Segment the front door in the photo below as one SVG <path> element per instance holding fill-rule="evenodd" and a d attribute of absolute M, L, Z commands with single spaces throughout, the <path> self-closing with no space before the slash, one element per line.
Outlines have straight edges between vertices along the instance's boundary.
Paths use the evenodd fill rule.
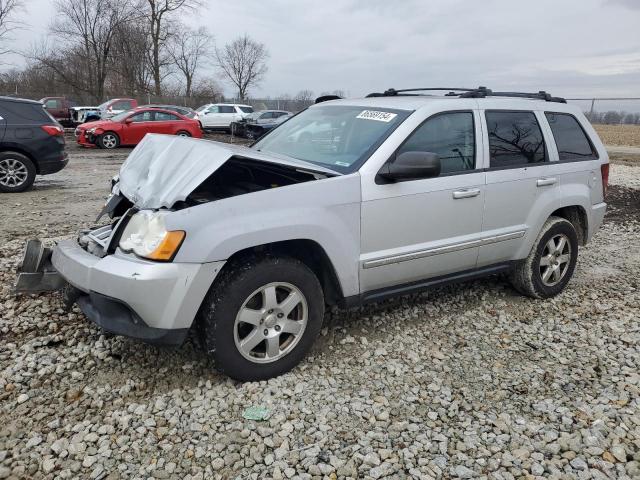
<path fill-rule="evenodd" d="M 364 187 L 361 220 L 361 270 L 360 275 L 361 293 L 396 286 L 475 268 L 481 235 L 485 184 L 485 175 L 482 168 L 481 130 L 478 113 L 472 110 L 439 113 L 429 118 L 419 126 L 397 150 L 394 157 L 403 152 L 410 151 L 432 152 L 439 155 L 442 167 L 439 177 L 408 181 Z M 372 181 L 371 177 L 363 177 L 363 183 Z"/>
<path fill-rule="evenodd" d="M 134 145 L 140 142 L 147 133 L 152 130 L 154 121 L 154 112 L 150 111 L 142 111 L 127 118 L 131 122 L 126 122 L 123 131 L 123 138 L 121 138 L 121 144 Z"/>
<path fill-rule="evenodd" d="M 216 104 L 208 108 L 200 118 L 203 127 L 212 128 L 219 126 L 221 122 L 219 108 Z"/>

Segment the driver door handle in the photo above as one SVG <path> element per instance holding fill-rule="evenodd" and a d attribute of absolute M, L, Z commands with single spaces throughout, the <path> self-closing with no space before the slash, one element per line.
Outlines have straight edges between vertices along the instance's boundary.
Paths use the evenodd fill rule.
<path fill-rule="evenodd" d="M 480 190 L 479 188 L 475 188 L 473 189 L 469 189 L 454 191 L 453 194 L 453 198 L 455 199 L 459 199 L 475 197 L 479 195 L 480 194 Z"/>
<path fill-rule="evenodd" d="M 542 178 L 538 179 L 536 183 L 538 187 L 547 186 L 553 185 L 557 183 L 557 178 L 553 177 L 549 177 L 545 178 Z"/>

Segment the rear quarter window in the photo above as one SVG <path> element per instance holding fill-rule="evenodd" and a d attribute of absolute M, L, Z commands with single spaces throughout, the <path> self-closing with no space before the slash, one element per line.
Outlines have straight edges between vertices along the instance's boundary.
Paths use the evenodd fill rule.
<path fill-rule="evenodd" d="M 55 122 L 45 109 L 43 105 L 39 104 L 6 101 L 4 102 L 0 102 L 0 115 L 4 118 L 8 125 L 15 124 L 47 124 Z"/>
<path fill-rule="evenodd" d="M 563 161 L 597 159 L 598 155 L 587 135 L 576 118 L 572 114 L 546 112 L 545 115 L 552 131 L 559 155 L 559 160 Z"/>

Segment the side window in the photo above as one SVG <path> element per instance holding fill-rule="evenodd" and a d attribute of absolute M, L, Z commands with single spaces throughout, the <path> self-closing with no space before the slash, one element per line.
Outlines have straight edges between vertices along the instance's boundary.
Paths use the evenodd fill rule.
<path fill-rule="evenodd" d="M 271 112 L 265 112 L 267 113 L 263 113 L 260 117 L 260 119 L 269 119 L 273 118 L 274 114 Z"/>
<path fill-rule="evenodd" d="M 449 112 L 436 115 L 426 120 L 421 126 L 416 129 L 400 148 L 396 154 L 412 151 L 430 152 L 438 154 L 441 162 L 441 174 L 452 173 L 475 169 L 475 136 L 473 116 L 472 112 Z"/>
<path fill-rule="evenodd" d="M 129 101 L 121 101 L 114 103 L 112 107 L 113 110 L 127 110 L 131 109 L 131 106 Z"/>
<path fill-rule="evenodd" d="M 534 113 L 530 112 L 496 111 L 486 111 L 486 117 L 489 139 L 490 161 L 490 168 L 497 168 L 540 163 L 547 161 L 543 135 Z"/>
<path fill-rule="evenodd" d="M 235 113 L 235 111 L 234 107 L 226 105 L 222 105 L 218 107 L 220 113 Z"/>
<path fill-rule="evenodd" d="M 52 109 L 56 109 L 60 108 L 59 101 L 60 100 L 54 99 L 50 99 L 45 102 L 46 108 Z"/>
<path fill-rule="evenodd" d="M 130 117 L 134 123 L 153 121 L 153 112 L 147 111 L 132 115 L 134 116 Z"/>
<path fill-rule="evenodd" d="M 180 118 L 173 114 L 162 112 L 155 112 L 155 121 L 171 121 L 180 120 L 178 119 Z"/>
<path fill-rule="evenodd" d="M 578 160 L 597 159 L 598 155 L 578 121 L 573 115 L 567 114 L 546 112 L 545 115 L 550 126 L 555 140 L 559 155 L 559 160 Z"/>
<path fill-rule="evenodd" d="M 220 113 L 219 111 L 219 107 L 217 106 L 210 106 L 206 113 Z"/>

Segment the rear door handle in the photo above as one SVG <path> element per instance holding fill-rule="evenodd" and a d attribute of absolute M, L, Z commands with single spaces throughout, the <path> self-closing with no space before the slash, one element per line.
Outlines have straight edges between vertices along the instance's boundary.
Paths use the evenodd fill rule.
<path fill-rule="evenodd" d="M 453 193 L 453 197 L 454 199 L 458 199 L 469 198 L 477 196 L 480 194 L 480 189 L 476 188 L 474 189 L 470 189 L 455 191 Z"/>
<path fill-rule="evenodd" d="M 553 177 L 550 177 L 546 178 L 542 178 L 538 179 L 536 183 L 538 187 L 547 186 L 553 185 L 557 183 L 557 178 Z"/>

